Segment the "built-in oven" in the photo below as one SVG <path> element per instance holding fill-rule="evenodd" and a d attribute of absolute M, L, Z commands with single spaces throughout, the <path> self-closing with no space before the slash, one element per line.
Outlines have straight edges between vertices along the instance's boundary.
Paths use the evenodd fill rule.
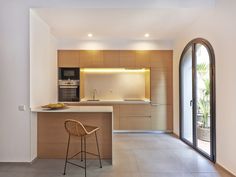
<path fill-rule="evenodd" d="M 79 80 L 80 78 L 80 68 L 59 68 L 59 80 Z"/>
<path fill-rule="evenodd" d="M 59 101 L 62 102 L 76 102 L 80 101 L 80 96 L 79 92 L 80 94 L 79 84 L 79 80 L 59 80 Z"/>

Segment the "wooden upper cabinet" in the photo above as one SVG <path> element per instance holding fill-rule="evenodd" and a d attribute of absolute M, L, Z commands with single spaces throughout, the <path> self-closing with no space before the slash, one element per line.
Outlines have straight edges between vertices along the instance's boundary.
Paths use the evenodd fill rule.
<path fill-rule="evenodd" d="M 120 54 L 119 50 L 104 50 L 103 53 L 103 61 L 104 67 L 109 68 L 115 68 L 120 66 Z"/>
<path fill-rule="evenodd" d="M 58 67 L 79 67 L 79 51 L 77 50 L 58 50 Z"/>
<path fill-rule="evenodd" d="M 150 67 L 150 54 L 151 52 L 149 51 L 139 50 L 137 51 L 136 52 L 136 67 Z"/>
<path fill-rule="evenodd" d="M 79 54 L 80 58 L 80 65 L 78 66 L 83 67 L 102 67 L 104 66 L 103 61 L 103 51 L 99 50 L 80 50 Z"/>
<path fill-rule="evenodd" d="M 133 67 L 137 66 L 135 65 L 136 61 L 135 62 L 136 58 L 136 52 L 132 50 L 123 50 L 121 51 L 120 52 L 120 67 Z"/>
<path fill-rule="evenodd" d="M 151 67 L 160 68 L 165 68 L 172 69 L 171 66 L 172 68 L 173 52 L 172 50 L 157 50 L 155 51 L 151 51 L 150 56 L 150 63 Z"/>
<path fill-rule="evenodd" d="M 151 68 L 151 102 L 154 104 L 172 104 L 173 102 L 173 95 L 172 90 L 173 92 L 172 85 L 172 70 L 170 70 L 163 68 Z"/>

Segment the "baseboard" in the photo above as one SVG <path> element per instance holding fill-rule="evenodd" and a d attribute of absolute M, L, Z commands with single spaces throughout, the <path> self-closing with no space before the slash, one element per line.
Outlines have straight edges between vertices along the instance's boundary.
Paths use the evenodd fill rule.
<path fill-rule="evenodd" d="M 180 138 L 179 135 L 175 134 L 177 133 L 172 132 L 173 136 L 179 139 Z"/>
<path fill-rule="evenodd" d="M 236 174 L 234 174 L 224 167 L 218 163 L 216 161 L 215 166 L 223 171 L 224 171 L 229 175 L 236 177 Z"/>
<path fill-rule="evenodd" d="M 173 132 L 171 131 L 167 131 L 169 130 L 165 131 L 158 131 L 144 130 L 113 130 L 113 133 L 139 133 L 154 134 L 161 134 L 168 133 L 169 134 Z"/>
<path fill-rule="evenodd" d="M 33 164 L 37 159 L 38 161 L 38 157 L 35 158 L 29 163 Z"/>

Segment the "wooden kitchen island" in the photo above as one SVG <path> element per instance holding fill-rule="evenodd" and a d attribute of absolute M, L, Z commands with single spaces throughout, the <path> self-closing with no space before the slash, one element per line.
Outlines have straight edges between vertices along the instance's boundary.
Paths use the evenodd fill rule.
<path fill-rule="evenodd" d="M 45 110 L 41 108 L 37 108 L 30 110 L 33 112 L 37 112 L 37 157 L 40 158 L 54 159 L 57 158 L 65 158 L 68 135 L 64 127 L 64 121 L 67 119 L 74 119 L 79 121 L 83 124 L 85 124 L 99 127 L 98 136 L 100 151 L 102 159 L 112 159 L 112 141 L 113 119 L 113 106 L 69 106 L 68 108 L 60 110 Z M 80 151 L 80 138 L 74 136 L 71 141 L 70 150 L 70 155 L 72 155 L 79 151 Z M 87 151 L 90 152 L 97 153 L 95 137 L 94 135 L 90 135 L 87 139 Z M 95 158 L 92 156 L 88 156 L 88 158 Z"/>

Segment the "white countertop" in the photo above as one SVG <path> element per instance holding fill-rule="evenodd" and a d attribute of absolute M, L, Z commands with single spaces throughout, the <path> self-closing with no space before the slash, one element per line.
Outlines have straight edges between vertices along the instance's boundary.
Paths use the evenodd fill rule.
<path fill-rule="evenodd" d="M 113 107 L 111 106 L 68 106 L 68 107 L 64 109 L 50 110 L 39 107 L 33 108 L 31 108 L 31 112 L 113 112 Z"/>
<path fill-rule="evenodd" d="M 89 101 L 85 99 L 83 99 L 77 104 L 150 104 L 150 100 L 144 99 L 146 100 L 107 100 L 91 101 L 91 100 Z"/>

